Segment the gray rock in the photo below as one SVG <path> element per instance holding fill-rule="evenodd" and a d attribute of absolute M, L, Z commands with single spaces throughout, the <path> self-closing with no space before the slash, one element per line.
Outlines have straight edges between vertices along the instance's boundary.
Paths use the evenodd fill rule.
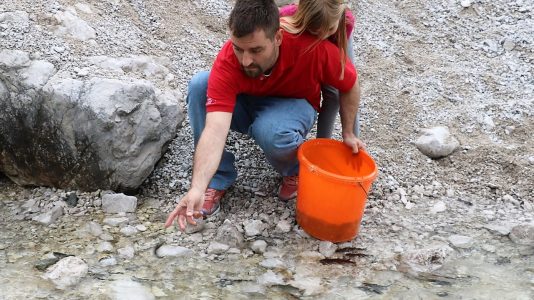
<path fill-rule="evenodd" d="M 449 129 L 446 127 L 441 126 L 422 130 L 423 135 L 418 138 L 415 142 L 416 147 L 425 155 L 431 158 L 438 158 L 447 156 L 451 154 L 454 150 L 458 148 L 459 144 L 458 140 L 450 134 Z"/>
<path fill-rule="evenodd" d="M 48 271 L 42 277 L 52 281 L 58 289 L 65 289 L 69 287 L 77 284 L 88 272 L 88 266 L 81 258 L 70 256 L 62 259 L 48 269 Z"/>
<path fill-rule="evenodd" d="M 196 225 L 188 224 L 185 230 L 185 231 L 187 234 L 191 234 L 203 231 L 205 227 L 206 221 L 201 218 L 197 219 L 195 219 Z"/>
<path fill-rule="evenodd" d="M 319 244 L 319 252 L 326 257 L 330 257 L 334 254 L 338 247 L 337 246 L 337 245 L 331 242 L 327 241 L 321 241 Z"/>
<path fill-rule="evenodd" d="M 134 258 L 135 254 L 135 250 L 133 246 L 129 245 L 122 248 L 119 248 L 117 251 L 119 255 L 121 258 L 130 259 Z"/>
<path fill-rule="evenodd" d="M 156 249 L 156 254 L 158 257 L 177 256 L 189 256 L 193 254 L 193 251 L 187 248 L 181 246 L 171 245 L 163 245 Z"/>
<path fill-rule="evenodd" d="M 264 223 L 260 220 L 247 220 L 243 222 L 243 226 L 245 233 L 246 236 L 250 237 L 260 235 L 265 228 L 266 228 L 266 224 Z"/>
<path fill-rule="evenodd" d="M 485 228 L 492 232 L 505 236 L 509 234 L 511 230 L 512 226 L 510 225 L 504 225 L 492 224 L 488 224 L 483 227 Z"/>
<path fill-rule="evenodd" d="M 54 31 L 57 35 L 67 35 L 79 40 L 84 41 L 96 38 L 96 33 L 94 29 L 85 21 L 81 19 L 77 16 L 75 12 L 67 11 L 61 11 L 55 14 L 55 18 L 59 24 Z"/>
<path fill-rule="evenodd" d="M 251 250 L 255 252 L 260 254 L 264 253 L 267 247 L 267 243 L 263 240 L 255 240 L 251 245 Z"/>
<path fill-rule="evenodd" d="M 117 261 L 115 257 L 113 256 L 109 256 L 102 258 L 99 260 L 99 264 L 102 266 L 106 267 L 107 266 L 113 266 L 117 264 Z"/>
<path fill-rule="evenodd" d="M 243 248 L 244 244 L 244 240 L 243 236 L 232 223 L 231 221 L 225 220 L 223 224 L 218 228 L 214 240 L 227 245 L 234 248 L 239 248 L 239 249 Z"/>
<path fill-rule="evenodd" d="M 129 191 L 137 189 L 152 171 L 156 162 L 160 159 L 169 141 L 175 137 L 176 129 L 184 118 L 178 103 L 181 95 L 173 90 L 160 90 L 148 81 L 126 78 L 122 80 L 92 77 L 81 80 L 69 78 L 70 72 L 56 72 L 52 64 L 43 60 L 30 60 L 28 53 L 15 50 L 0 50 L 0 57 L 0 93 L 4 101 L 0 101 L 0 131 L 8 133 L 0 135 L 0 171 L 20 185 L 50 186 L 68 189 Z"/>
<path fill-rule="evenodd" d="M 437 201 L 433 206 L 430 211 L 434 214 L 446 211 L 447 207 L 445 203 L 442 201 Z"/>
<path fill-rule="evenodd" d="M 113 245 L 110 242 L 106 241 L 104 241 L 100 243 L 99 244 L 97 247 L 97 251 L 102 252 L 112 252 L 114 248 L 113 249 Z"/>
<path fill-rule="evenodd" d="M 120 225 L 125 224 L 129 222 L 129 219 L 126 217 L 107 217 L 103 219 L 103 223 L 107 225 L 115 227 Z"/>
<path fill-rule="evenodd" d="M 86 231 L 92 235 L 93 236 L 97 237 L 104 233 L 101 225 L 95 222 L 91 221 L 86 224 Z"/>
<path fill-rule="evenodd" d="M 317 295 L 321 293 L 324 289 L 321 284 L 321 278 L 317 277 L 311 277 L 301 276 L 300 274 L 296 274 L 293 280 L 289 281 L 289 285 L 290 285 L 301 290 L 304 296 L 308 296 Z"/>
<path fill-rule="evenodd" d="M 109 290 L 112 292 L 108 295 L 110 299 L 119 300 L 128 300 L 132 299 L 139 300 L 154 300 L 155 298 L 154 294 L 148 288 L 144 286 L 140 283 L 127 278 L 117 280 L 109 282 Z"/>
<path fill-rule="evenodd" d="M 412 274 L 421 272 L 426 273 L 430 273 L 440 268 L 444 263 L 455 252 L 452 248 L 445 244 L 438 243 L 422 249 L 407 251 L 401 255 L 400 260 L 399 270 L 405 272 Z"/>
<path fill-rule="evenodd" d="M 55 222 L 63 215 L 64 211 L 62 206 L 54 206 L 52 209 L 45 213 L 36 216 L 31 219 L 33 220 L 40 223 L 44 225 L 49 225 Z"/>
<path fill-rule="evenodd" d="M 510 232 L 510 239 L 515 243 L 521 245 L 527 245 L 534 246 L 534 224 L 521 224 L 523 225 L 518 225 L 513 227 Z"/>
<path fill-rule="evenodd" d="M 139 232 L 137 228 L 133 226 L 129 225 L 126 226 L 120 229 L 120 231 L 123 235 L 127 236 L 131 236 L 137 234 Z"/>
<path fill-rule="evenodd" d="M 281 285 L 285 285 L 284 277 L 280 274 L 274 272 L 270 270 L 268 270 L 268 271 L 257 278 L 257 282 L 261 285 L 266 286 Z"/>
<path fill-rule="evenodd" d="M 118 194 L 105 194 L 102 198 L 102 210 L 107 213 L 135 212 L 137 205 L 137 198 L 133 196 L 128 196 L 122 193 Z"/>
<path fill-rule="evenodd" d="M 283 233 L 287 233 L 291 231 L 291 227 L 292 227 L 288 220 L 280 220 L 277 224 L 275 230 Z"/>
<path fill-rule="evenodd" d="M 451 235 L 448 239 L 448 240 L 454 247 L 461 248 L 470 248 L 473 244 L 473 238 L 471 237 L 460 235 Z"/>
<path fill-rule="evenodd" d="M 228 245 L 215 241 L 211 241 L 207 249 L 207 253 L 210 254 L 222 254 L 229 250 L 230 247 Z"/>
<path fill-rule="evenodd" d="M 6 71 L 12 69 L 19 69 L 24 67 L 28 67 L 31 63 L 28 53 L 20 50 L 10 50 L 4 49 L 0 51 L 0 68 Z"/>
<path fill-rule="evenodd" d="M 285 263 L 280 260 L 281 259 L 275 258 L 269 258 L 260 262 L 260 265 L 263 267 L 270 269 L 283 268 L 285 267 Z"/>

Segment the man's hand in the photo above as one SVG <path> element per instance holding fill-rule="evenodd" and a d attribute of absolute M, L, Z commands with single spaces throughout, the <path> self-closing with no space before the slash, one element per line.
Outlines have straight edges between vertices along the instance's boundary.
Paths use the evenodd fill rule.
<path fill-rule="evenodd" d="M 194 225 L 197 225 L 193 218 L 200 218 L 202 215 L 200 210 L 201 210 L 204 200 L 204 194 L 200 192 L 193 190 L 189 190 L 187 194 L 180 200 L 176 207 L 169 215 L 165 223 L 166 228 L 172 225 L 176 217 L 181 231 L 185 230 L 187 223 Z"/>
<path fill-rule="evenodd" d="M 345 144 L 351 148 L 353 153 L 358 153 L 359 151 L 359 149 L 363 149 L 366 147 L 365 143 L 364 143 L 353 134 L 349 135 L 345 136 L 343 136 L 343 140 Z"/>

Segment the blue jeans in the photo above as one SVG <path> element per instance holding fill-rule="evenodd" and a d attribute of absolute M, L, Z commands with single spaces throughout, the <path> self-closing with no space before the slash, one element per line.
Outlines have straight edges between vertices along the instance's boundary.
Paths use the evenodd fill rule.
<path fill-rule="evenodd" d="M 339 91 L 334 87 L 327 85 L 321 86 L 323 102 L 322 100 L 321 110 L 318 117 L 317 124 L 317 138 L 331 138 L 336 118 L 339 112 L 340 103 Z M 347 45 L 347 55 L 352 63 L 354 63 L 353 36 L 354 30 L 348 38 Z M 359 111 L 357 113 L 354 125 L 354 134 L 359 137 L 360 133 L 359 118 Z"/>
<path fill-rule="evenodd" d="M 269 163 L 283 176 L 289 176 L 298 174 L 299 164 L 297 158 L 297 149 L 304 141 L 306 136 L 312 127 L 316 119 L 316 112 L 306 99 L 301 99 L 266 97 L 257 97 L 241 94 L 237 96 L 230 129 L 251 136 L 264 152 Z M 189 83 L 187 99 L 188 113 L 194 137 L 195 147 L 205 126 L 206 118 L 206 98 L 209 72 L 200 72 L 193 77 Z M 224 151 L 217 171 L 208 186 L 218 190 L 224 190 L 231 186 L 237 177 L 237 171 L 234 164 L 236 156 L 225 150 Z"/>

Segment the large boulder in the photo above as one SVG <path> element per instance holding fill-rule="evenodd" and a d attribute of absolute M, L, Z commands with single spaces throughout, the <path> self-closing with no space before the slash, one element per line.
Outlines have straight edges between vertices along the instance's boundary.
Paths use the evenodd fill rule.
<path fill-rule="evenodd" d="M 42 60 L 32 60 L 27 52 L 12 50 L 0 50 L 0 138 L 0 171 L 17 183 L 23 185 L 41 185 L 85 190 L 106 189 L 121 191 L 135 190 L 151 172 L 185 117 L 179 107 L 180 94 L 173 90 L 162 91 L 148 81 L 124 76 L 119 79 L 95 77 L 71 78 L 70 73 L 57 71 L 52 63 Z"/>

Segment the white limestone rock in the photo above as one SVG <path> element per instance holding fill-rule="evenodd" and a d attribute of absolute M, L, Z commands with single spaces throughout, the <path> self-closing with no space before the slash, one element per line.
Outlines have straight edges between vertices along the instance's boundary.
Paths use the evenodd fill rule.
<path fill-rule="evenodd" d="M 444 157 L 449 155 L 457 149 L 460 144 L 458 140 L 450 134 L 448 127 L 440 126 L 429 129 L 422 129 L 423 135 L 418 138 L 415 142 L 416 147 L 425 155 L 431 158 L 437 158 Z"/>
<path fill-rule="evenodd" d="M 54 206 L 52 209 L 42 214 L 36 216 L 31 219 L 33 220 L 44 225 L 49 225 L 55 222 L 64 214 L 64 210 L 62 206 Z"/>
<path fill-rule="evenodd" d="M 174 257 L 188 256 L 193 254 L 193 251 L 190 249 L 185 247 L 174 245 L 161 245 L 156 251 L 156 255 L 159 257 L 175 256 Z"/>
<path fill-rule="evenodd" d="M 107 213 L 119 213 L 123 212 L 128 213 L 135 212 L 137 205 L 137 198 L 133 196 L 128 196 L 122 193 L 117 194 L 105 194 L 102 198 L 102 210 Z"/>
<path fill-rule="evenodd" d="M 48 268 L 47 272 L 43 276 L 44 280 L 45 279 L 51 280 L 55 284 L 57 288 L 62 290 L 75 285 L 88 273 L 88 266 L 82 259 L 73 256 L 69 256 L 64 258 L 60 260 L 55 264 Z"/>

